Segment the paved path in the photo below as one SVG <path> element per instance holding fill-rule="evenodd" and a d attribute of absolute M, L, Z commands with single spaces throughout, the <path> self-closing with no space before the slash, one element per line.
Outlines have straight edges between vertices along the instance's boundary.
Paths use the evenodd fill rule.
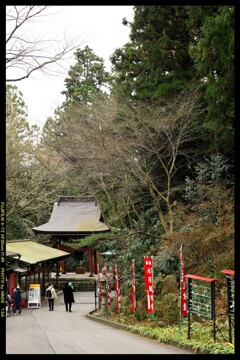
<path fill-rule="evenodd" d="M 65 311 L 65 307 L 63 301 L 63 294 L 60 294 L 55 302 L 55 310 L 49 313 L 48 304 L 44 302 L 40 309 L 23 309 L 24 314 L 13 316 L 6 318 L 6 355 L 11 354 L 116 354 L 194 354 L 171 346 L 157 343 L 156 341 L 147 339 L 120 329 L 116 329 L 110 326 L 88 319 L 85 315 L 94 309 L 94 303 L 87 304 L 80 301 L 81 293 L 75 291 L 75 304 L 73 304 L 71 313 Z"/>

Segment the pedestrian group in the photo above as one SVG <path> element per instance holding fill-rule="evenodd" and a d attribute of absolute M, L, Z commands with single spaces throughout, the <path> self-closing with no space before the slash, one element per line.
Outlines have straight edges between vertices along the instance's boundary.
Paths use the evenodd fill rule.
<path fill-rule="evenodd" d="M 17 284 L 13 291 L 11 296 L 9 291 L 7 288 L 6 295 L 6 308 L 7 316 L 16 315 L 18 309 L 18 314 L 23 314 L 22 309 L 22 298 L 21 289 L 19 284 Z M 72 304 L 75 303 L 74 294 L 73 296 L 74 288 L 71 282 L 66 282 L 63 290 L 65 307 L 67 312 L 72 312 Z M 52 283 L 49 283 L 47 288 L 46 291 L 45 297 L 48 301 L 49 309 L 49 311 L 54 311 L 54 300 L 58 297 L 55 289 Z"/>

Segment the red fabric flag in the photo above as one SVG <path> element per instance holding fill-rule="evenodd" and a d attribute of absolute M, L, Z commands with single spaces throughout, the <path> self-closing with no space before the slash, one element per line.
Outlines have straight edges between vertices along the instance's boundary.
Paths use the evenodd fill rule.
<path fill-rule="evenodd" d="M 154 298 L 153 283 L 153 266 L 152 268 L 153 262 L 153 256 L 149 257 L 144 257 L 144 270 L 145 280 L 147 299 L 147 307 L 148 313 L 153 313 Z"/>
<path fill-rule="evenodd" d="M 132 298 L 131 309 L 134 314 L 136 307 L 135 288 L 135 268 L 134 270 L 135 265 L 135 261 L 133 258 L 132 263 Z"/>
<path fill-rule="evenodd" d="M 181 272 L 181 282 L 180 286 L 181 300 L 181 312 L 182 316 L 186 316 L 187 314 L 187 298 L 186 294 L 185 279 L 185 275 L 184 264 L 182 250 L 182 246 L 181 244 L 180 250 L 180 254 Z"/>

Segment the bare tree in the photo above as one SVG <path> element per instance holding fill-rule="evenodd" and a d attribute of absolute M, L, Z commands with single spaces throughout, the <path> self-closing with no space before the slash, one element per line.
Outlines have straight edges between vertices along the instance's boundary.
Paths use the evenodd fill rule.
<path fill-rule="evenodd" d="M 6 62 L 7 76 L 6 81 L 16 82 L 27 78 L 34 72 L 41 71 L 45 74 L 52 75 L 56 73 L 52 65 L 57 64 L 59 68 L 63 67 L 63 61 L 67 59 L 74 49 L 80 46 L 75 44 L 75 40 L 67 40 L 64 35 L 62 39 L 42 39 L 39 33 L 37 37 L 33 37 L 34 33 L 33 29 L 39 19 L 40 19 L 47 15 L 49 16 L 52 14 L 44 14 L 45 10 L 49 8 L 49 6 L 28 5 L 30 6 L 6 6 Z"/>
<path fill-rule="evenodd" d="M 19 231 L 18 236 L 21 236 L 21 231 L 27 232 L 27 236 L 32 234 L 31 228 L 43 220 L 45 216 L 49 216 L 52 206 L 52 199 L 59 193 L 64 177 L 62 173 L 64 169 L 59 158 L 58 154 L 49 153 L 46 148 L 39 145 L 36 141 L 38 128 L 35 126 L 30 127 L 26 119 L 27 115 L 26 108 L 21 95 L 16 86 L 7 85 L 6 100 L 6 185 L 7 235 L 8 239 L 15 235 Z"/>
<path fill-rule="evenodd" d="M 87 187 L 97 194 L 99 190 L 105 193 L 123 227 L 126 227 L 126 218 L 131 219 L 131 215 L 137 216 L 139 211 L 134 205 L 136 190 L 141 187 L 153 202 L 165 233 L 172 234 L 174 230 L 174 212 L 176 208 L 176 202 L 174 198 L 174 180 L 181 170 L 181 166 L 186 168 L 193 161 L 191 157 L 196 151 L 194 146 L 196 139 L 196 129 L 199 120 L 204 110 L 200 101 L 200 93 L 192 91 L 191 93 L 183 94 L 167 105 L 151 106 L 140 104 L 134 106 L 128 103 L 120 104 L 110 98 L 105 102 L 101 100 L 89 109 L 81 105 L 73 107 L 72 111 L 63 112 L 60 116 L 59 122 L 61 130 L 61 135 L 58 139 L 58 149 L 72 162 L 73 166 L 78 168 L 82 178 L 78 182 L 82 189 Z"/>

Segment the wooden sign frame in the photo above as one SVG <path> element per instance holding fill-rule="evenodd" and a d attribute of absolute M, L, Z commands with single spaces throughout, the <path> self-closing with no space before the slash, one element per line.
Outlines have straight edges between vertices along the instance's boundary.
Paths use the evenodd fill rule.
<path fill-rule="evenodd" d="M 190 313 L 195 314 L 204 317 L 213 321 L 213 338 L 216 342 L 216 326 L 215 303 L 215 278 L 210 278 L 204 277 L 188 274 L 190 275 L 185 275 L 185 278 L 188 278 L 188 339 L 190 339 Z"/>

